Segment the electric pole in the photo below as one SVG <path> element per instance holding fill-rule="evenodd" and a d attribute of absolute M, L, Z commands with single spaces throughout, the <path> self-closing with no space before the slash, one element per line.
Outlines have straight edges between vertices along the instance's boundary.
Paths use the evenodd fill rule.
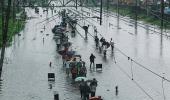
<path fill-rule="evenodd" d="M 4 60 L 5 53 L 5 49 L 7 42 L 7 40 L 8 26 L 10 15 L 10 13 L 11 9 L 10 11 L 11 7 L 11 0 L 8 0 L 8 1 L 7 9 L 5 9 L 4 5 L 5 7 L 4 0 L 1 0 L 1 4 L 2 14 L 2 47 L 1 51 L 0 66 L 0 79 L 1 77 L 3 64 Z"/>
<path fill-rule="evenodd" d="M 117 15 L 119 18 L 119 0 L 117 0 Z"/>
<path fill-rule="evenodd" d="M 101 2 L 100 7 L 100 25 L 102 25 L 102 5 L 103 1 L 102 3 L 103 0 L 100 0 L 100 4 Z"/>
<path fill-rule="evenodd" d="M 161 29 L 163 29 L 163 27 L 164 25 L 163 26 L 164 22 L 163 19 L 164 21 L 164 0 L 161 0 Z"/>
<path fill-rule="evenodd" d="M 136 0 L 135 5 L 136 10 L 135 11 L 135 29 L 137 29 L 137 18 L 138 14 L 137 16 L 138 9 L 138 5 L 137 2 L 138 4 L 137 0 Z"/>
<path fill-rule="evenodd" d="M 77 0 L 76 1 L 76 10 L 77 8 Z"/>
<path fill-rule="evenodd" d="M 107 0 L 107 12 L 109 8 L 109 0 Z"/>

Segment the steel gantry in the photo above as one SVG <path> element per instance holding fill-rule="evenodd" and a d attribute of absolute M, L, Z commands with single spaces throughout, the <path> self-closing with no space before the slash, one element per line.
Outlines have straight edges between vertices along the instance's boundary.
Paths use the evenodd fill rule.
<path fill-rule="evenodd" d="M 100 19 L 100 25 L 102 25 L 102 14 L 103 10 L 102 12 L 103 6 L 103 0 L 49 0 L 48 3 L 49 4 L 45 7 L 52 7 L 50 6 L 55 7 L 75 7 L 77 9 L 79 7 L 94 7 L 99 6 L 100 8 L 100 17 L 98 17 L 96 18 Z M 109 2 L 109 0 L 107 0 L 107 5 Z M 52 3 L 55 2 L 55 4 Z"/>

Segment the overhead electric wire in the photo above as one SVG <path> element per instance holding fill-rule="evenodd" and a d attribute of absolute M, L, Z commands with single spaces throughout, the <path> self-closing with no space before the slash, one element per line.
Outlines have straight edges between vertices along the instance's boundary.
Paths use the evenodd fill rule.
<path fill-rule="evenodd" d="M 123 52 L 118 48 L 116 47 L 113 47 L 118 50 L 116 51 L 118 51 L 123 55 L 128 58 L 129 58 L 135 63 L 141 67 L 148 71 L 161 78 L 163 78 L 167 81 L 170 82 L 170 80 L 165 78 L 166 77 L 164 77 L 160 75 L 148 68 L 138 62 L 134 60 Z M 94 38 L 93 35 L 92 37 Z M 88 31 L 88 33 L 89 33 L 89 32 Z M 91 34 L 90 33 L 90 35 L 91 35 Z"/>
<path fill-rule="evenodd" d="M 89 33 L 94 39 L 95 37 L 93 35 L 88 32 L 86 33 Z M 83 30 L 83 27 L 79 24 L 77 22 L 77 26 L 78 24 Z"/>
<path fill-rule="evenodd" d="M 81 25 L 77 23 L 77 25 L 79 25 L 83 30 L 83 26 L 81 26 Z M 88 33 L 94 38 L 95 38 L 91 33 L 87 32 Z M 84 16 L 85 16 L 83 13 L 81 14 Z M 75 13 L 75 12 L 74 11 L 74 13 Z M 78 13 L 79 13 L 79 12 L 78 11 Z"/>
<path fill-rule="evenodd" d="M 143 86 L 140 86 L 140 84 L 136 82 L 133 78 L 132 65 L 131 66 L 131 71 L 132 77 L 118 65 L 115 58 L 114 59 L 115 64 L 128 78 L 131 79 L 144 93 L 152 100 L 154 100 L 152 96 L 148 93 L 145 91 L 146 90 L 141 87 Z M 127 56 L 121 51 L 127 58 L 129 56 Z M 132 59 L 130 60 L 132 61 Z M 115 57 L 115 56 L 114 55 L 114 57 Z M 131 63 L 132 63 L 133 62 L 131 62 Z"/>
<path fill-rule="evenodd" d="M 163 79 L 169 82 L 170 82 L 170 80 L 162 76 L 148 68 L 138 62 L 134 60 L 133 60 L 130 56 L 131 60 L 138 65 L 140 66 L 138 67 L 141 67 L 155 75 L 161 78 L 165 78 Z M 121 54 L 128 58 L 129 58 L 129 56 L 127 55 L 119 49 L 120 48 L 115 47 Z M 89 33 L 89 32 L 88 31 L 88 33 Z M 91 34 L 90 33 L 90 35 L 91 35 Z M 93 36 L 93 38 L 94 38 L 94 37 Z"/>
<path fill-rule="evenodd" d="M 133 61 L 134 60 L 130 59 L 130 63 L 131 71 L 132 79 L 133 81 L 133 75 L 134 77 L 133 72 Z"/>
<path fill-rule="evenodd" d="M 44 20 L 36 23 L 36 24 L 40 24 L 56 16 L 60 14 L 57 14 L 52 16 L 48 18 L 47 18 Z"/>
<path fill-rule="evenodd" d="M 137 66 L 138 64 L 140 68 L 141 67 L 155 75 L 162 79 L 163 77 L 166 81 L 170 82 L 170 80 L 158 74 L 145 66 L 136 61 L 127 55 L 119 49 L 115 47 L 117 50 L 118 51 L 123 55 L 126 57 L 131 59 L 132 61 L 133 62 L 137 64 Z"/>
<path fill-rule="evenodd" d="M 160 75 L 148 68 L 134 60 L 128 56 L 126 54 L 116 47 L 115 47 L 117 50 L 118 51 L 126 57 L 130 58 L 131 59 L 131 63 L 134 62 L 135 63 L 146 70 L 161 78 L 162 79 L 166 80 L 166 81 L 170 82 L 170 80 L 165 78 L 166 77 L 164 77 Z M 154 100 L 141 86 L 135 81 L 133 80 L 134 83 L 139 87 L 140 87 L 143 92 L 149 97 L 150 97 L 150 99 Z M 123 72 L 130 78 L 132 78 L 125 72 L 127 71 L 124 71 L 118 64 L 119 67 L 122 71 Z M 77 29 L 76 30 L 83 39 L 85 38 L 79 33 Z M 88 32 L 90 35 L 91 36 L 94 38 L 94 36 Z M 76 24 L 78 25 L 82 28 L 83 28 L 80 24 Z M 40 22 L 37 24 L 44 22 L 44 21 Z M 70 25 L 70 21 L 69 22 L 70 26 L 71 25 L 72 25 L 71 23 Z M 50 19 L 49 17 L 48 19 Z M 58 14 L 57 13 L 57 15 L 58 15 Z M 53 19 L 53 16 L 52 17 Z"/>
<path fill-rule="evenodd" d="M 48 23 L 54 20 L 56 20 L 53 16 L 53 19 L 48 21 Z M 57 16 L 56 18 L 58 18 Z M 43 25 L 45 25 L 44 23 Z"/>
<path fill-rule="evenodd" d="M 92 34 L 88 32 L 93 38 L 95 38 Z M 81 26 L 81 25 L 77 23 L 82 29 L 84 28 Z M 82 15 L 87 17 L 87 16 L 82 13 Z M 85 19 L 87 21 L 92 24 L 92 23 Z M 81 12 L 76 11 L 79 13 Z M 74 13 L 75 13 L 75 12 L 74 11 Z M 94 20 L 93 19 L 93 21 L 94 21 Z"/>
<path fill-rule="evenodd" d="M 146 92 L 145 89 L 142 88 L 142 86 L 139 86 L 141 85 L 134 80 L 132 80 L 131 76 L 125 71 L 116 63 L 116 59 L 114 57 L 114 61 L 116 65 L 128 78 L 134 82 L 137 86 L 138 87 L 152 100 L 154 100 L 152 96 L 150 95 L 148 95 L 150 94 Z M 127 57 L 128 57 L 128 56 L 127 55 Z M 132 65 L 131 64 L 131 66 L 132 66 Z M 133 76 L 132 75 L 132 77 L 133 77 Z"/>
<path fill-rule="evenodd" d="M 159 34 L 161 33 L 154 30 L 150 29 L 147 29 L 154 32 L 157 34 Z M 140 24 L 137 25 L 145 29 L 147 28 L 141 25 L 143 25 L 142 23 L 140 26 Z M 120 19 L 128 23 L 131 23 L 129 21 L 122 19 Z M 170 35 L 164 34 L 160 34 L 168 37 L 170 37 Z M 97 23 L 95 20 L 91 19 L 92 20 L 96 22 Z M 84 19 L 87 21 L 89 20 Z M 114 17 L 116 16 L 111 16 Z M 90 21 L 89 23 L 91 23 Z M 151 27 L 150 25 L 149 27 Z M 90 8 L 89 7 L 89 9 L 90 9 Z M 78 11 L 77 10 L 77 12 L 78 12 Z M 82 12 L 82 14 L 83 14 L 83 13 Z M 85 14 L 85 16 L 86 16 L 86 15 Z M 123 18 L 123 17 L 122 16 L 122 18 Z"/>
<path fill-rule="evenodd" d="M 139 22 L 137 22 L 138 26 L 142 27 L 142 28 L 146 29 L 146 27 L 141 26 L 143 25 L 147 25 Z M 132 23 L 130 22 L 124 19 L 126 18 L 122 17 L 119 16 L 121 20 L 126 21 L 124 22 Z M 151 29 L 148 29 L 149 30 L 160 34 L 162 33 Z M 109 12 L 109 16 L 116 17 L 117 17 L 117 16 L 110 13 Z M 168 37 L 170 37 L 170 35 L 165 34 L 161 34 Z M 107 13 L 107 15 L 104 14 L 104 16 L 108 16 L 108 13 L 107 12 L 103 12 L 103 13 Z M 99 14 L 100 11 L 92 9 L 92 10 L 98 12 Z M 155 29 L 155 27 L 149 26 L 150 27 Z M 136 21 L 130 20 L 134 23 Z M 87 7 L 86 8 L 90 9 L 92 8 Z M 123 19 L 122 20 L 122 18 L 123 18 Z M 128 18 L 128 20 L 129 20 L 129 19 Z M 165 31 L 165 33 L 166 33 L 166 32 Z"/>
<path fill-rule="evenodd" d="M 80 34 L 82 33 L 79 33 L 80 32 L 76 29 L 75 29 L 78 33 L 84 40 L 85 38 Z M 71 20 L 68 21 L 71 26 L 73 27 L 73 26 L 70 21 Z"/>
<path fill-rule="evenodd" d="M 123 72 L 129 79 L 137 85 L 137 87 L 138 87 L 152 100 L 154 100 L 152 96 L 148 93 L 146 91 L 144 88 L 141 88 L 143 87 L 139 85 L 141 84 L 137 83 L 137 81 L 131 79 L 130 75 L 125 71 L 123 70 L 125 69 L 121 68 L 121 67 L 118 63 L 114 64 L 118 67 L 116 68 L 120 68 L 118 69 Z"/>
<path fill-rule="evenodd" d="M 117 50 L 118 51 L 126 57 L 130 58 L 131 60 L 132 61 L 141 67 L 148 71 L 161 78 L 169 82 L 170 82 L 170 80 L 167 79 L 160 75 L 156 73 L 150 69 L 147 68 L 143 65 L 132 59 L 119 49 L 116 47 L 115 47 Z M 150 99 L 155 100 L 152 98 L 153 97 L 149 95 L 137 82 L 133 80 L 134 83 L 147 95 Z M 128 76 L 131 80 L 131 77 L 121 68 L 120 67 L 117 63 L 116 63 L 119 67 L 121 71 L 125 73 L 127 77 Z M 80 36 L 84 39 L 84 37 L 80 34 L 78 30 L 76 28 L 76 30 Z M 90 33 L 90 32 L 87 33 L 91 35 L 89 36 L 92 36 L 93 38 L 95 37 L 91 34 Z M 83 28 L 80 24 L 76 24 L 78 25 L 82 28 Z M 70 22 L 69 20 L 69 24 L 73 26 Z"/>
<path fill-rule="evenodd" d="M 165 91 L 163 83 L 164 79 L 162 77 L 162 88 L 164 100 L 166 100 Z"/>

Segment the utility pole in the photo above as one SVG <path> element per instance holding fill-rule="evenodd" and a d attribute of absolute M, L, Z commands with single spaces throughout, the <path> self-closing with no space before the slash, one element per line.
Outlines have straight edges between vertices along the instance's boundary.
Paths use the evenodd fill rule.
<path fill-rule="evenodd" d="M 4 33 L 4 0 L 1 0 L 1 6 L 2 16 L 2 20 L 1 18 L 2 22 L 2 31 L 1 29 L 3 35 Z M 2 51 L 1 49 L 1 54 L 0 63 L 1 67 L 0 65 L 0 80 L 1 78 L 2 70 L 3 60 L 3 56 L 2 58 L 3 54 L 2 56 Z M 2 40 L 2 44 L 3 46 L 3 42 Z M 3 37 L 3 39 L 4 39 L 4 38 Z"/>
<path fill-rule="evenodd" d="M 2 14 L 2 40 L 3 38 L 2 43 L 1 55 L 0 62 L 0 77 L 1 79 L 2 70 L 4 59 L 5 53 L 5 49 L 7 41 L 8 26 L 10 15 L 10 13 L 11 9 L 10 11 L 11 5 L 11 0 L 8 0 L 8 5 L 6 11 L 5 9 L 4 5 L 5 7 L 4 0 L 1 0 L 1 4 Z"/>
<path fill-rule="evenodd" d="M 161 0 L 161 29 L 163 29 L 163 27 L 164 25 L 163 26 L 164 22 L 163 19 L 164 21 L 164 0 Z"/>
<path fill-rule="evenodd" d="M 148 0 L 146 0 L 146 7 L 147 17 L 149 15 L 148 12 Z"/>
<path fill-rule="evenodd" d="M 76 10 L 77 8 L 77 0 L 76 1 Z"/>
<path fill-rule="evenodd" d="M 63 6 L 65 6 L 65 4 L 64 0 L 63 1 Z"/>
<path fill-rule="evenodd" d="M 137 18 L 138 14 L 137 16 L 138 6 L 137 2 L 138 4 L 137 0 L 136 0 L 135 5 L 136 10 L 135 11 L 135 29 L 137 29 Z"/>
<path fill-rule="evenodd" d="M 107 0 L 107 12 L 109 8 L 109 0 Z"/>
<path fill-rule="evenodd" d="M 12 12 L 13 20 L 13 24 L 15 21 L 15 17 L 16 13 L 15 12 L 15 8 L 16 0 L 13 0 L 13 5 Z"/>
<path fill-rule="evenodd" d="M 119 18 L 119 0 L 117 0 L 117 15 Z"/>
<path fill-rule="evenodd" d="M 19 8 L 20 2 L 19 0 L 16 0 L 17 11 L 19 12 Z"/>
<path fill-rule="evenodd" d="M 100 4 L 101 2 L 100 7 L 100 25 L 102 25 L 102 5 L 103 1 L 102 3 L 103 0 L 100 0 Z"/>

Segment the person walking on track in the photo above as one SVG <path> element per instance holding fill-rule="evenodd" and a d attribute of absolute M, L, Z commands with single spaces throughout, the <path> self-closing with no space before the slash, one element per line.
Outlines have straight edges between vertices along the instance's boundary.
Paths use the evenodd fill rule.
<path fill-rule="evenodd" d="M 95 64 L 94 66 L 94 60 L 96 57 L 92 54 L 91 53 L 90 60 L 90 70 L 91 68 L 92 63 L 94 68 Z"/>

